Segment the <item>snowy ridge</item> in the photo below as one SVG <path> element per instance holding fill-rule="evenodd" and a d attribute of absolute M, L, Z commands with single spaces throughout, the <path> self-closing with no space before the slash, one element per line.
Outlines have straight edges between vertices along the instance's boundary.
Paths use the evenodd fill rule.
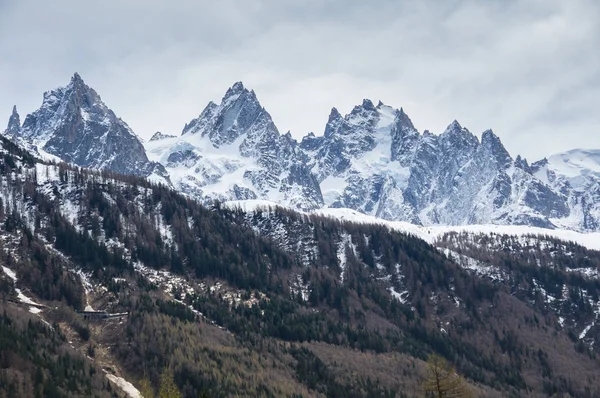
<path fill-rule="evenodd" d="M 384 225 L 393 230 L 413 235 L 429 243 L 433 244 L 444 235 L 451 232 L 478 234 L 489 234 L 525 237 L 530 236 L 546 236 L 553 237 L 566 242 L 573 242 L 592 250 L 600 250 L 600 232 L 583 233 L 570 230 L 553 229 L 525 226 L 503 225 L 476 225 L 454 226 L 421 226 L 405 222 L 390 221 L 367 215 L 351 209 L 337 208 L 326 208 L 303 214 L 314 214 L 349 222 L 369 224 Z M 276 203 L 268 201 L 230 201 L 223 205 L 248 212 L 260 209 L 284 207 Z"/>
<path fill-rule="evenodd" d="M 375 217 L 365 215 L 354 210 L 348 209 L 321 209 L 313 213 L 350 222 L 386 225 L 392 229 L 414 235 L 430 243 L 434 243 L 438 239 L 445 234 L 449 232 L 464 232 L 474 234 L 490 234 L 520 236 L 536 235 L 549 236 L 565 241 L 571 241 L 592 250 L 600 250 L 600 232 L 587 233 L 583 233 L 570 230 L 550 229 L 526 226 L 504 225 L 476 225 L 454 226 L 432 226 L 428 227 L 420 226 L 404 222 L 396 222 L 379 219 Z"/>

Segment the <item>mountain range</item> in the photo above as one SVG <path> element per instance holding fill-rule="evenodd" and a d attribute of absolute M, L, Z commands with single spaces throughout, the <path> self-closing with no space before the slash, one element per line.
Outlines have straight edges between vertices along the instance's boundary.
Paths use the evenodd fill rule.
<path fill-rule="evenodd" d="M 380 398 L 421 396 L 431 353 L 444 357 L 476 397 L 600 397 L 600 358 L 600 234 L 509 225 L 433 226 L 461 214 L 456 203 L 473 199 L 467 194 L 489 179 L 508 182 L 495 184 L 489 204 L 504 193 L 502 186 L 521 190 L 524 199 L 556 208 L 559 199 L 583 191 L 594 176 L 594 152 L 567 152 L 530 165 L 521 158 L 513 160 L 493 133 L 487 132 L 479 140 L 455 122 L 441 135 L 417 132 L 404 111 L 365 101 L 344 118 L 334 110 L 323 137 L 310 136 L 299 142 L 279 133 L 252 93 L 236 83 L 220 105 L 212 104 L 177 137 L 159 132 L 144 144 L 77 75 L 67 87 L 46 94 L 42 108 L 21 121 L 15 109 L 0 148 L 0 396 L 138 397 L 155 395 L 170 378 L 183 397 L 277 397 Z M 437 220 L 408 217 L 426 198 L 441 209 Z M 384 220 L 376 207 L 391 209 L 393 202 L 409 222 Z M 378 177 L 385 180 L 377 190 L 388 199 L 368 196 Z M 203 204 L 194 198 L 208 199 L 240 200 Z M 440 199 L 445 189 L 456 208 Z M 227 189 L 228 181 L 238 185 L 237 191 Z M 268 197 L 286 205 L 276 207 Z M 342 193 L 354 189 L 357 197 Z"/>
<path fill-rule="evenodd" d="M 366 99 L 344 117 L 333 107 L 322 135 L 309 134 L 298 142 L 290 133 L 281 134 L 254 92 L 239 82 L 229 88 L 219 104 L 210 102 L 198 117 L 185 124 L 179 136 L 157 132 L 147 143 L 136 135 L 131 128 L 103 103 L 99 95 L 76 73 L 68 85 L 45 93 L 41 107 L 26 117 L 22 124 L 15 106 L 3 135 L 43 158 L 57 159 L 79 166 L 141 176 L 172 187 L 201 202 L 261 199 L 303 211 L 311 211 L 322 208 L 348 208 L 365 214 L 392 221 L 403 221 L 425 226 L 487 224 L 524 225 L 548 228 L 570 229 L 583 232 L 600 230 L 600 150 L 573 150 L 530 163 L 519 155 L 512 157 L 494 131 L 486 130 L 479 138 L 455 120 L 440 134 L 418 131 L 404 110 Z"/>

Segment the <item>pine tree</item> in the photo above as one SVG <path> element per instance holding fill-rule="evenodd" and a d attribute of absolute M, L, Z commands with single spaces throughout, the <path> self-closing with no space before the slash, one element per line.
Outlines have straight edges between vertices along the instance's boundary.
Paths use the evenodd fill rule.
<path fill-rule="evenodd" d="M 426 375 L 423 384 L 423 389 L 428 397 L 443 398 L 469 398 L 473 396 L 471 391 L 462 377 L 458 375 L 449 363 L 442 357 L 436 354 L 433 354 L 428 357 Z"/>
<path fill-rule="evenodd" d="M 165 368 L 162 373 L 160 379 L 159 398 L 181 398 L 182 395 L 174 381 L 174 377 L 173 372 L 170 368 Z"/>
<path fill-rule="evenodd" d="M 154 390 L 151 383 L 148 378 L 144 377 L 140 382 L 140 392 L 142 397 L 145 398 L 154 398 L 155 396 Z"/>

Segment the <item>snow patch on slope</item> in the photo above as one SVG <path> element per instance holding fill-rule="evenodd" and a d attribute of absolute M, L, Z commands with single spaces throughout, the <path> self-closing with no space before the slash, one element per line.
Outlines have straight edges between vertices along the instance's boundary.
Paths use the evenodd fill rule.
<path fill-rule="evenodd" d="M 124 392 L 131 398 L 143 398 L 140 391 L 135 388 L 131 383 L 121 377 L 116 376 L 112 374 L 106 373 L 107 378 Z"/>
<path fill-rule="evenodd" d="M 347 251 L 348 249 L 352 251 L 356 258 L 356 248 L 352 241 L 351 237 L 348 233 L 344 233 L 341 238 L 340 242 L 338 244 L 337 256 L 338 256 L 339 265 L 341 269 L 340 276 L 340 280 L 343 285 L 347 264 Z"/>

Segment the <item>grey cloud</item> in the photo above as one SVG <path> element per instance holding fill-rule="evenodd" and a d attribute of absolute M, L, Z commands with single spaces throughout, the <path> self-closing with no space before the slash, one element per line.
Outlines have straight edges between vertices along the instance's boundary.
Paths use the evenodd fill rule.
<path fill-rule="evenodd" d="M 453 118 L 476 133 L 492 127 L 511 151 L 535 159 L 574 147 L 599 147 L 600 101 L 600 3 L 593 0 L 468 1 L 380 1 L 376 3 L 352 0 L 260 1 L 126 1 L 84 2 L 69 0 L 46 2 L 4 0 L 0 6 L 0 120 L 7 119 L 14 102 L 23 114 L 39 106 L 42 92 L 66 83 L 75 70 L 102 95 L 103 99 L 142 136 L 148 137 L 156 130 L 178 134 L 185 123 L 199 114 L 209 100 L 218 100 L 234 81 L 241 80 L 255 91 L 282 131 L 290 130 L 298 138 L 310 131 L 321 134 L 331 106 L 347 112 L 364 97 L 403 107 L 418 127 L 440 133 Z"/>

